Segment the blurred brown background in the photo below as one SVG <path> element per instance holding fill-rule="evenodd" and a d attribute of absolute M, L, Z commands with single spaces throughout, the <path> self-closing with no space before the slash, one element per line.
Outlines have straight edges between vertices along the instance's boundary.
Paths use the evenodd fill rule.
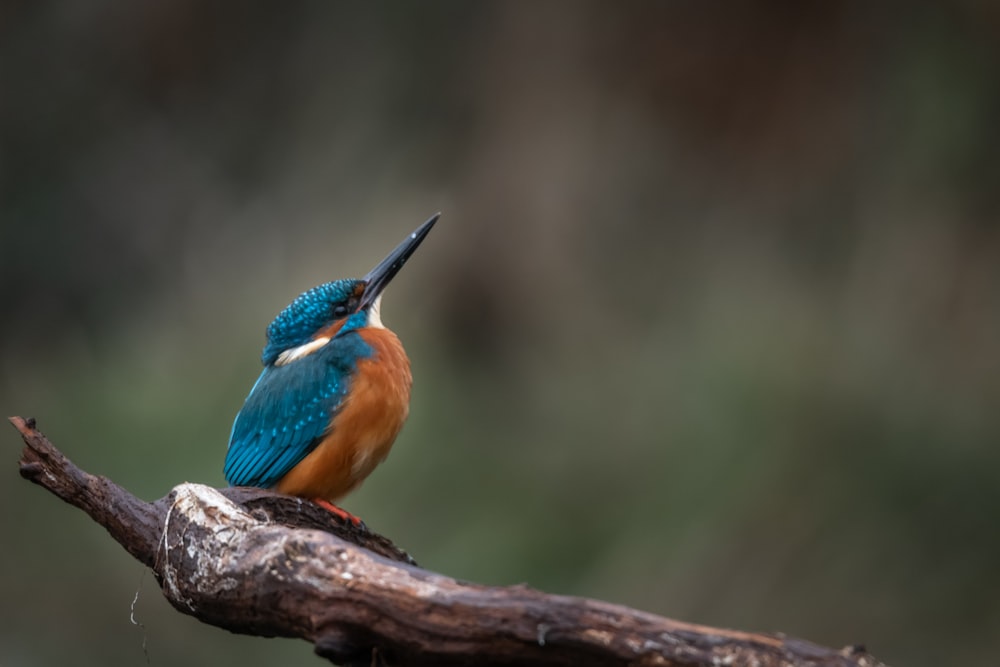
<path fill-rule="evenodd" d="M 231 420 L 256 376 L 264 326 L 297 293 L 325 280 L 362 274 L 411 229 L 439 209 L 444 217 L 385 298 L 384 317 L 407 344 L 416 375 L 411 419 L 389 459 L 345 505 L 433 569 L 461 578 L 603 598 L 690 621 L 796 635 L 829 645 L 860 643 L 894 665 L 988 664 L 1000 649 L 1000 8 L 992 2 L 545 2 L 323 3 L 101 2 L 6 2 L 0 8 L 0 296 L 4 304 L 0 388 L 3 413 L 31 416 L 74 461 L 152 500 L 185 479 L 218 485 Z M 0 665 L 143 665 L 183 665 L 321 664 L 305 642 L 233 636 L 172 611 L 144 570 L 87 518 L 16 477 L 19 438 L 8 430 L 0 494 Z"/>

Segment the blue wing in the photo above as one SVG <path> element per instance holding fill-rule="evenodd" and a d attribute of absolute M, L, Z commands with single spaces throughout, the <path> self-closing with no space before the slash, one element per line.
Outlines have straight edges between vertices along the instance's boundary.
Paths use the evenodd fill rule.
<path fill-rule="evenodd" d="M 267 366 L 256 382 L 234 422 L 224 468 L 225 479 L 233 486 L 252 486 L 268 488 L 274 485 L 318 445 L 347 394 L 357 358 L 370 355 L 371 349 L 355 334 L 336 338 L 320 350 L 282 366 Z"/>

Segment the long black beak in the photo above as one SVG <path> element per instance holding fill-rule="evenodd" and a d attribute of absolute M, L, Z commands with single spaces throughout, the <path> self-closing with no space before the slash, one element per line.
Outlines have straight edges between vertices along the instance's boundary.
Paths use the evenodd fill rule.
<path fill-rule="evenodd" d="M 427 235 L 440 216 L 440 213 L 436 213 L 413 232 L 363 278 L 365 288 L 360 301 L 359 309 L 364 309 L 370 307 Z"/>

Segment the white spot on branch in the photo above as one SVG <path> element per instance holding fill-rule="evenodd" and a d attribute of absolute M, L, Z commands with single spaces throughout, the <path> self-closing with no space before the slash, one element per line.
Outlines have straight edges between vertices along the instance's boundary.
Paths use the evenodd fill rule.
<path fill-rule="evenodd" d="M 251 515 L 213 488 L 198 484 L 186 483 L 173 488 L 173 501 L 166 515 L 160 546 L 164 564 L 162 570 L 164 584 L 171 597 L 195 612 L 194 602 L 183 594 L 183 588 L 178 577 L 178 568 L 183 569 L 188 583 L 202 594 L 212 595 L 237 588 L 239 581 L 232 577 L 219 576 L 220 572 L 224 572 L 244 535 L 257 523 Z M 171 522 L 177 514 L 185 518 L 187 525 L 175 544 L 170 544 Z M 183 546 L 189 565 L 181 563 L 179 568 L 171 561 L 171 551 Z M 192 525 L 209 534 L 202 539 L 186 542 L 187 528 Z"/>

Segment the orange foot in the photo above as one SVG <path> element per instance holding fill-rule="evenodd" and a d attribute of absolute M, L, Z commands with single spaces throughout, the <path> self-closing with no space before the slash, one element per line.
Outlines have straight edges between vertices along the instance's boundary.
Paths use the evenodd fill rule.
<path fill-rule="evenodd" d="M 361 528 L 365 526 L 360 518 L 354 515 L 322 498 L 314 498 L 313 502 L 328 511 L 342 520 L 350 523 L 357 528 Z"/>

